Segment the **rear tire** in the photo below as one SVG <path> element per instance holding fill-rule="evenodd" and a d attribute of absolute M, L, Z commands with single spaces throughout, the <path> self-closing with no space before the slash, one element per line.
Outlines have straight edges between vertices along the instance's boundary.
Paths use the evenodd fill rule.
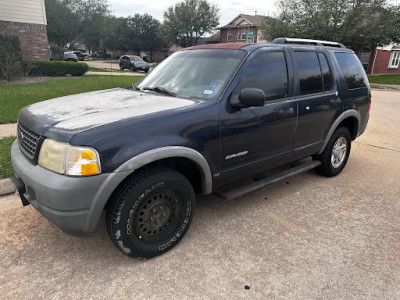
<path fill-rule="evenodd" d="M 132 64 L 131 69 L 131 71 L 135 72 L 136 70 L 134 66 Z"/>
<path fill-rule="evenodd" d="M 338 175 L 342 171 L 346 164 L 349 157 L 350 152 L 351 148 L 351 138 L 349 130 L 345 127 L 340 127 L 335 130 L 330 139 L 323 152 L 319 155 L 315 155 L 314 159 L 321 161 L 321 165 L 315 169 L 320 174 L 327 177 L 332 177 Z"/>
<path fill-rule="evenodd" d="M 122 64 L 119 65 L 120 70 L 123 70 L 124 69 Z"/>
<path fill-rule="evenodd" d="M 185 176 L 175 170 L 163 168 L 155 168 L 142 171 L 128 181 L 114 196 L 110 205 L 107 210 L 106 225 L 111 239 L 120 251 L 131 257 L 150 258 L 163 254 L 178 244 L 188 230 L 192 220 L 196 202 L 194 190 Z"/>

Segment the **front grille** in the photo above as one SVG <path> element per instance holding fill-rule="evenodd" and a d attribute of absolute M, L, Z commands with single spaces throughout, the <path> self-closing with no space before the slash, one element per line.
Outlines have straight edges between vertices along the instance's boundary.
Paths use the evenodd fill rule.
<path fill-rule="evenodd" d="M 41 136 L 37 134 L 18 123 L 17 129 L 17 133 L 18 141 L 20 148 L 24 153 L 27 156 L 32 160 L 36 159 L 39 143 Z"/>

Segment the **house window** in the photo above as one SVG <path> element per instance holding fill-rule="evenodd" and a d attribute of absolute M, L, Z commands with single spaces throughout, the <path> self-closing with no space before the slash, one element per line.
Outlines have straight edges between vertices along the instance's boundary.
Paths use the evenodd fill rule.
<path fill-rule="evenodd" d="M 228 29 L 227 34 L 227 40 L 230 41 L 232 40 L 232 29 Z"/>
<path fill-rule="evenodd" d="M 238 40 L 246 40 L 247 38 L 247 33 L 249 30 L 249 28 L 239 28 L 238 31 Z"/>
<path fill-rule="evenodd" d="M 398 68 L 400 60 L 400 51 L 393 51 L 391 54 L 391 55 L 389 63 L 389 68 Z"/>

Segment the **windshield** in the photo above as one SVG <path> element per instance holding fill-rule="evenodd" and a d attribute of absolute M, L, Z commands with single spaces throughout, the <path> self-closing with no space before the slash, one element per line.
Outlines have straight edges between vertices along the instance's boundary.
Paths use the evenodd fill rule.
<path fill-rule="evenodd" d="M 197 50 L 189 50 L 176 53 L 171 56 L 164 61 L 147 76 L 140 81 L 137 86 L 141 89 L 162 88 L 174 94 L 178 97 L 184 97 L 202 99 L 217 99 L 219 95 L 246 54 L 246 52 L 241 50 L 213 49 L 201 49 Z"/>
<path fill-rule="evenodd" d="M 142 58 L 141 58 L 137 56 L 129 56 L 132 61 L 134 61 L 143 62 Z"/>

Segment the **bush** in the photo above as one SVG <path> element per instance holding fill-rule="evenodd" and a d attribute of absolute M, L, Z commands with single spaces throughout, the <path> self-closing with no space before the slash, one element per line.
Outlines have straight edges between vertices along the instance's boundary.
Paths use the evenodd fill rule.
<path fill-rule="evenodd" d="M 82 76 L 87 72 L 89 68 L 86 63 L 82 63 L 62 61 L 30 61 L 34 64 L 29 74 L 31 76 L 64 76 L 68 74 L 75 76 Z"/>
<path fill-rule="evenodd" d="M 9 34 L 0 34 L 0 77 L 4 77 L 5 79 L 10 80 L 20 74 L 20 68 L 19 63 L 22 59 L 22 52 L 19 37 L 15 35 Z"/>

